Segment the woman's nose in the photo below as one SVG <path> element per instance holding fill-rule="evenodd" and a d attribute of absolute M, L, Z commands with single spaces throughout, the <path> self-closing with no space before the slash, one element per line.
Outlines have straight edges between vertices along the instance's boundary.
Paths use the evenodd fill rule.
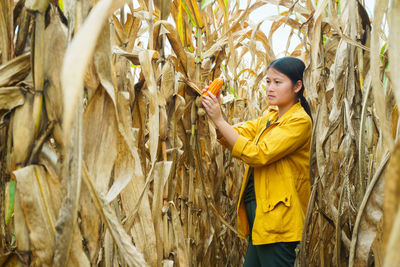
<path fill-rule="evenodd" d="M 275 86 L 271 83 L 267 86 L 267 91 L 271 92 L 275 90 Z"/>

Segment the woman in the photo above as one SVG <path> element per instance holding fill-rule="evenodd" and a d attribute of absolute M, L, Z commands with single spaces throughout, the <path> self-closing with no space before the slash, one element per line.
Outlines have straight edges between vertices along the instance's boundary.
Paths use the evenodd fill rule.
<path fill-rule="evenodd" d="M 238 216 L 238 230 L 242 237 L 249 236 L 249 244 L 244 263 L 244 267 L 269 266 L 293 266 L 296 256 L 295 249 L 301 238 L 305 215 L 310 193 L 309 168 L 309 153 L 312 128 L 312 122 L 310 108 L 303 94 L 304 90 L 303 81 L 304 64 L 301 60 L 291 57 L 285 57 L 273 61 L 268 68 L 266 92 L 269 105 L 277 106 L 277 110 L 271 108 L 267 114 L 255 120 L 247 122 L 237 127 L 232 127 L 223 119 L 220 108 L 218 98 L 210 93 L 210 97 L 204 95 L 202 103 L 207 113 L 216 126 L 219 142 L 232 150 L 232 155 L 244 161 L 246 166 L 237 208 Z"/>

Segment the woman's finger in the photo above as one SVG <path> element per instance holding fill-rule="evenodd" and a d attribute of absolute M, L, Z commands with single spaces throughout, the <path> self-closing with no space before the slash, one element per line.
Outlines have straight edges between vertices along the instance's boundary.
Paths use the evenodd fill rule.
<path fill-rule="evenodd" d="M 210 92 L 208 93 L 210 97 L 213 101 L 218 101 L 217 97 L 212 93 Z"/>
<path fill-rule="evenodd" d="M 213 104 L 210 100 L 206 99 L 204 99 L 202 103 L 204 108 L 207 110 L 205 111 L 209 111 L 213 109 Z"/>
<path fill-rule="evenodd" d="M 203 106 L 207 106 L 207 108 L 210 104 L 210 101 L 204 98 L 202 102 Z"/>
<path fill-rule="evenodd" d="M 209 95 L 203 95 L 203 99 L 208 100 L 206 101 L 211 101 L 212 100 Z"/>

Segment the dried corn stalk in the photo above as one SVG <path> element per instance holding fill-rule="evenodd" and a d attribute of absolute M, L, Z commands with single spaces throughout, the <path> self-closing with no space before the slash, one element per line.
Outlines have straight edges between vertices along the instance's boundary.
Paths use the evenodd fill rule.
<path fill-rule="evenodd" d="M 218 77 L 224 78 L 222 107 L 227 120 L 233 124 L 260 116 L 266 109 L 263 79 L 269 62 L 275 58 L 271 45 L 274 33 L 282 26 L 290 27 L 292 32 L 287 42 L 286 54 L 303 58 L 306 63 L 305 83 L 308 99 L 312 105 L 314 124 L 310 163 L 313 188 L 297 263 L 301 266 L 366 266 L 374 258 L 376 266 L 399 264 L 395 251 L 398 238 L 398 177 L 395 165 L 398 135 L 398 83 L 391 77 L 396 77 L 398 54 L 395 28 L 399 1 L 376 1 L 373 32 L 368 14 L 360 2 L 355 0 L 337 1 L 248 1 L 245 9 L 239 9 L 238 1 L 201 1 L 189 0 L 128 2 L 122 7 L 122 1 L 6 1 L 0 3 L 0 59 L 0 184 L 1 212 L 0 263 L 9 266 L 28 264 L 44 265 L 115 266 L 241 266 L 247 242 L 236 238 L 236 204 L 244 166 L 217 143 L 215 129 L 199 105 L 199 95 L 206 84 Z M 250 20 L 251 12 L 267 4 L 273 4 L 289 9 L 276 17 L 268 34 Z M 303 41 L 292 51 L 288 51 L 293 35 L 298 35 Z M 389 38 L 380 27 L 389 16 Z"/>

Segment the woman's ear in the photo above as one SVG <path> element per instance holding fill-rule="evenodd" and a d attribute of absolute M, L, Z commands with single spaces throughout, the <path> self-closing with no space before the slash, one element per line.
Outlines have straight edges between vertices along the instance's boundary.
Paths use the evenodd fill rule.
<path fill-rule="evenodd" d="M 301 89 L 303 85 L 303 82 L 300 80 L 298 80 L 294 86 L 294 89 L 295 93 L 298 93 Z"/>

